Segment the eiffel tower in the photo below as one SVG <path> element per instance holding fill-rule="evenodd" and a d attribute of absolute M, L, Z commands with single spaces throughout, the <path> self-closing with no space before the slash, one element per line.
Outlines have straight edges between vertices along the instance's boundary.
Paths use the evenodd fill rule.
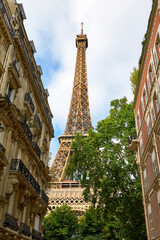
<path fill-rule="evenodd" d="M 71 146 L 72 142 L 75 138 L 76 133 L 80 132 L 84 137 L 87 136 L 87 130 L 92 127 L 90 112 L 89 102 L 88 95 L 87 70 L 86 65 L 86 50 L 88 46 L 88 41 L 87 37 L 83 32 L 83 23 L 81 23 L 81 34 L 77 35 L 76 41 L 77 53 L 75 70 L 71 101 L 69 111 L 68 117 L 64 133 L 65 134 L 58 137 L 60 145 L 56 155 L 51 166 L 51 170 L 56 174 L 56 180 L 51 182 L 51 189 L 49 195 L 49 210 L 53 209 L 59 206 L 66 204 L 72 207 L 72 209 L 81 215 L 88 208 L 90 204 L 84 202 L 83 196 L 82 194 L 83 190 L 80 185 L 80 183 L 75 181 L 71 181 L 65 174 L 65 169 L 71 155 Z"/>

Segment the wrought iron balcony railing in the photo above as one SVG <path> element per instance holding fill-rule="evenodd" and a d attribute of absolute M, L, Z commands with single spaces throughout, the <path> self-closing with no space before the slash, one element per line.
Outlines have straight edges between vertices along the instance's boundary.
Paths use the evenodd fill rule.
<path fill-rule="evenodd" d="M 18 231 L 19 227 L 17 221 L 17 219 L 12 216 L 8 214 L 5 215 L 5 220 L 3 224 L 4 227 L 7 227 L 15 231 Z"/>
<path fill-rule="evenodd" d="M 17 29 L 19 30 L 16 30 L 15 36 L 18 36 L 20 40 L 26 56 L 29 66 L 31 70 L 34 81 L 39 93 L 40 99 L 41 97 L 41 102 L 43 106 L 47 117 L 51 127 L 53 133 L 54 135 L 54 131 L 53 127 L 49 113 L 49 111 L 44 99 L 44 98 L 42 94 L 41 88 L 36 75 L 35 73 L 36 71 L 33 63 L 28 52 L 27 47 L 25 43 L 23 33 L 21 28 Z"/>
<path fill-rule="evenodd" d="M 24 223 L 21 223 L 20 226 L 20 234 L 22 234 L 28 237 L 32 236 L 31 235 L 30 229 L 29 226 Z"/>
<path fill-rule="evenodd" d="M 35 106 L 34 106 L 30 93 L 25 93 L 25 95 L 24 100 L 29 103 L 30 107 L 32 112 L 34 113 Z"/>
<path fill-rule="evenodd" d="M 26 167 L 23 162 L 19 159 L 12 159 L 11 164 L 10 171 L 18 171 L 22 176 L 34 189 L 39 195 L 40 193 L 40 185 L 38 183 Z"/>
<path fill-rule="evenodd" d="M 42 129 L 42 124 L 38 115 L 37 113 L 35 116 L 35 121 L 37 122 L 40 129 L 41 131 Z"/>
<path fill-rule="evenodd" d="M 0 10 L 2 13 L 6 24 L 8 28 L 12 38 L 14 37 L 15 32 L 10 21 L 6 8 L 3 0 L 0 0 Z"/>
<path fill-rule="evenodd" d="M 6 150 L 0 142 L 0 149 L 4 154 Z"/>
<path fill-rule="evenodd" d="M 31 132 L 29 127 L 27 123 L 25 122 L 23 122 L 21 123 L 26 134 L 29 140 L 32 141 L 32 132 Z"/>
<path fill-rule="evenodd" d="M 42 240 L 42 238 L 41 233 L 33 229 L 32 234 L 32 239 L 37 240 Z"/>
<path fill-rule="evenodd" d="M 137 139 L 137 134 L 136 133 L 132 133 L 128 138 L 128 140 L 129 146 L 131 144 L 133 139 Z"/>
<path fill-rule="evenodd" d="M 40 195 L 44 202 L 48 205 L 49 198 L 48 197 L 44 190 L 41 189 L 41 191 Z"/>
<path fill-rule="evenodd" d="M 41 152 L 41 151 L 39 147 L 36 142 L 33 142 L 32 144 L 35 151 L 38 157 L 40 158 Z"/>

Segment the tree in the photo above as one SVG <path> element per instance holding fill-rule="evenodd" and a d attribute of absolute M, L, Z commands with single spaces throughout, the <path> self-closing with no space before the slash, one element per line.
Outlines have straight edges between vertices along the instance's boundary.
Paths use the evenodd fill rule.
<path fill-rule="evenodd" d="M 47 240 L 69 240 L 76 235 L 78 226 L 78 219 L 77 217 L 71 209 L 71 208 L 66 205 L 65 205 L 61 207 L 57 207 L 55 211 L 51 211 L 49 215 L 44 218 L 44 239 Z"/>
<path fill-rule="evenodd" d="M 115 100 L 111 102 L 111 106 L 110 115 L 105 119 L 97 123 L 96 132 L 91 129 L 88 132 L 88 137 L 83 138 L 81 134 L 77 134 L 75 140 L 72 145 L 73 153 L 67 168 L 67 175 L 81 181 L 82 187 L 85 187 L 84 196 L 86 201 L 91 201 L 95 207 L 96 203 L 99 208 L 103 210 L 104 217 L 108 225 L 113 228 L 113 231 L 117 239 L 138 240 L 146 239 L 145 225 L 141 189 L 140 178 L 136 161 L 135 153 L 129 150 L 128 137 L 135 132 L 135 125 L 133 109 L 133 103 L 127 103 L 127 99 L 125 98 Z"/>
<path fill-rule="evenodd" d="M 138 83 L 139 69 L 138 70 L 135 66 L 133 69 L 133 71 L 134 72 L 130 73 L 130 80 L 132 92 L 135 96 L 136 88 Z"/>

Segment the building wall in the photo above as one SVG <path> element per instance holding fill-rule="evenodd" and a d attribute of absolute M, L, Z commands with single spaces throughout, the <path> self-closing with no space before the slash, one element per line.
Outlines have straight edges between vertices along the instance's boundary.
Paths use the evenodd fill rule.
<path fill-rule="evenodd" d="M 41 67 L 37 65 L 34 57 L 35 49 L 33 41 L 29 41 L 24 27 L 23 22 L 26 17 L 22 4 L 18 4 L 13 0 L 0 0 L 0 125 L 0 203 L 0 239 L 33 239 L 42 239 L 42 220 L 46 212 L 48 204 L 48 198 L 45 192 L 49 178 L 49 170 L 48 166 L 50 141 L 54 134 L 52 123 L 51 124 L 52 114 L 48 102 L 48 92 L 43 86 L 41 79 L 42 72 Z"/>
<path fill-rule="evenodd" d="M 135 114 L 136 125 L 137 133 L 137 161 L 139 165 L 141 177 L 143 196 L 146 224 L 148 239 L 160 239 L 160 204 L 157 203 L 160 202 L 160 7 L 160 0 L 155 0 L 153 5 L 151 19 L 148 31 L 148 36 L 142 61 L 140 72 L 140 76 L 138 86 L 136 91 L 134 108 Z"/>

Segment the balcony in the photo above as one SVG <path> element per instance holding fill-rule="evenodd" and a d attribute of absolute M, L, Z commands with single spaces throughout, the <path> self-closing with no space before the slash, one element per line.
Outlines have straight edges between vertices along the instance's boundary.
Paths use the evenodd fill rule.
<path fill-rule="evenodd" d="M 32 113 L 34 113 L 35 106 L 34 106 L 30 93 L 25 93 L 24 100 L 29 106 L 29 108 L 30 108 Z"/>
<path fill-rule="evenodd" d="M 42 240 L 42 238 L 41 233 L 33 229 L 32 234 L 32 240 Z"/>
<path fill-rule="evenodd" d="M 31 235 L 30 229 L 29 226 L 24 223 L 21 223 L 20 226 L 20 234 L 22 234 L 28 237 L 32 236 Z"/>
<path fill-rule="evenodd" d="M 24 37 L 23 32 L 21 28 L 20 27 L 17 31 L 16 29 L 15 38 L 18 38 L 20 41 L 22 48 L 24 52 L 29 66 L 32 74 L 32 76 L 34 80 L 35 85 L 38 91 L 40 99 L 41 99 L 41 102 L 45 111 L 49 124 L 52 130 L 53 135 L 54 135 L 54 131 L 53 127 L 49 113 L 49 111 L 47 105 L 46 105 L 44 97 L 43 97 L 41 88 L 38 80 L 36 74 L 35 75 L 36 70 L 29 54 L 28 51 L 26 44 L 24 40 Z"/>
<path fill-rule="evenodd" d="M 8 214 L 5 215 L 5 220 L 3 224 L 4 227 L 7 227 L 15 231 L 18 231 L 19 227 L 17 221 L 17 219 L 12 216 Z"/>
<path fill-rule="evenodd" d="M 11 38 L 13 38 L 15 33 L 10 21 L 10 19 L 7 12 L 5 5 L 3 0 L 0 0 L 0 10 L 2 14 L 6 25 L 11 35 Z"/>
<path fill-rule="evenodd" d="M 129 149 L 133 151 L 136 151 L 137 150 L 138 142 L 136 133 L 132 134 L 131 135 L 128 139 L 129 145 Z"/>
<path fill-rule="evenodd" d="M 29 127 L 27 123 L 25 122 L 20 123 L 22 124 L 24 131 L 26 134 L 30 142 L 32 141 L 32 132 L 31 132 Z"/>
<path fill-rule="evenodd" d="M 35 121 L 37 122 L 40 129 L 42 132 L 42 124 L 38 115 L 37 113 L 35 116 Z"/>
<path fill-rule="evenodd" d="M 41 152 L 39 147 L 36 142 L 33 142 L 32 144 L 35 151 L 38 157 L 40 158 Z"/>
<path fill-rule="evenodd" d="M 47 195 L 44 190 L 41 189 L 40 197 L 41 197 L 44 202 L 48 205 L 48 201 L 49 199 Z"/>
<path fill-rule="evenodd" d="M 10 171 L 12 172 L 14 171 L 19 173 L 28 183 L 39 195 L 40 193 L 40 186 L 37 181 L 36 181 L 32 175 L 21 160 L 19 159 L 12 159 L 11 164 Z"/>

